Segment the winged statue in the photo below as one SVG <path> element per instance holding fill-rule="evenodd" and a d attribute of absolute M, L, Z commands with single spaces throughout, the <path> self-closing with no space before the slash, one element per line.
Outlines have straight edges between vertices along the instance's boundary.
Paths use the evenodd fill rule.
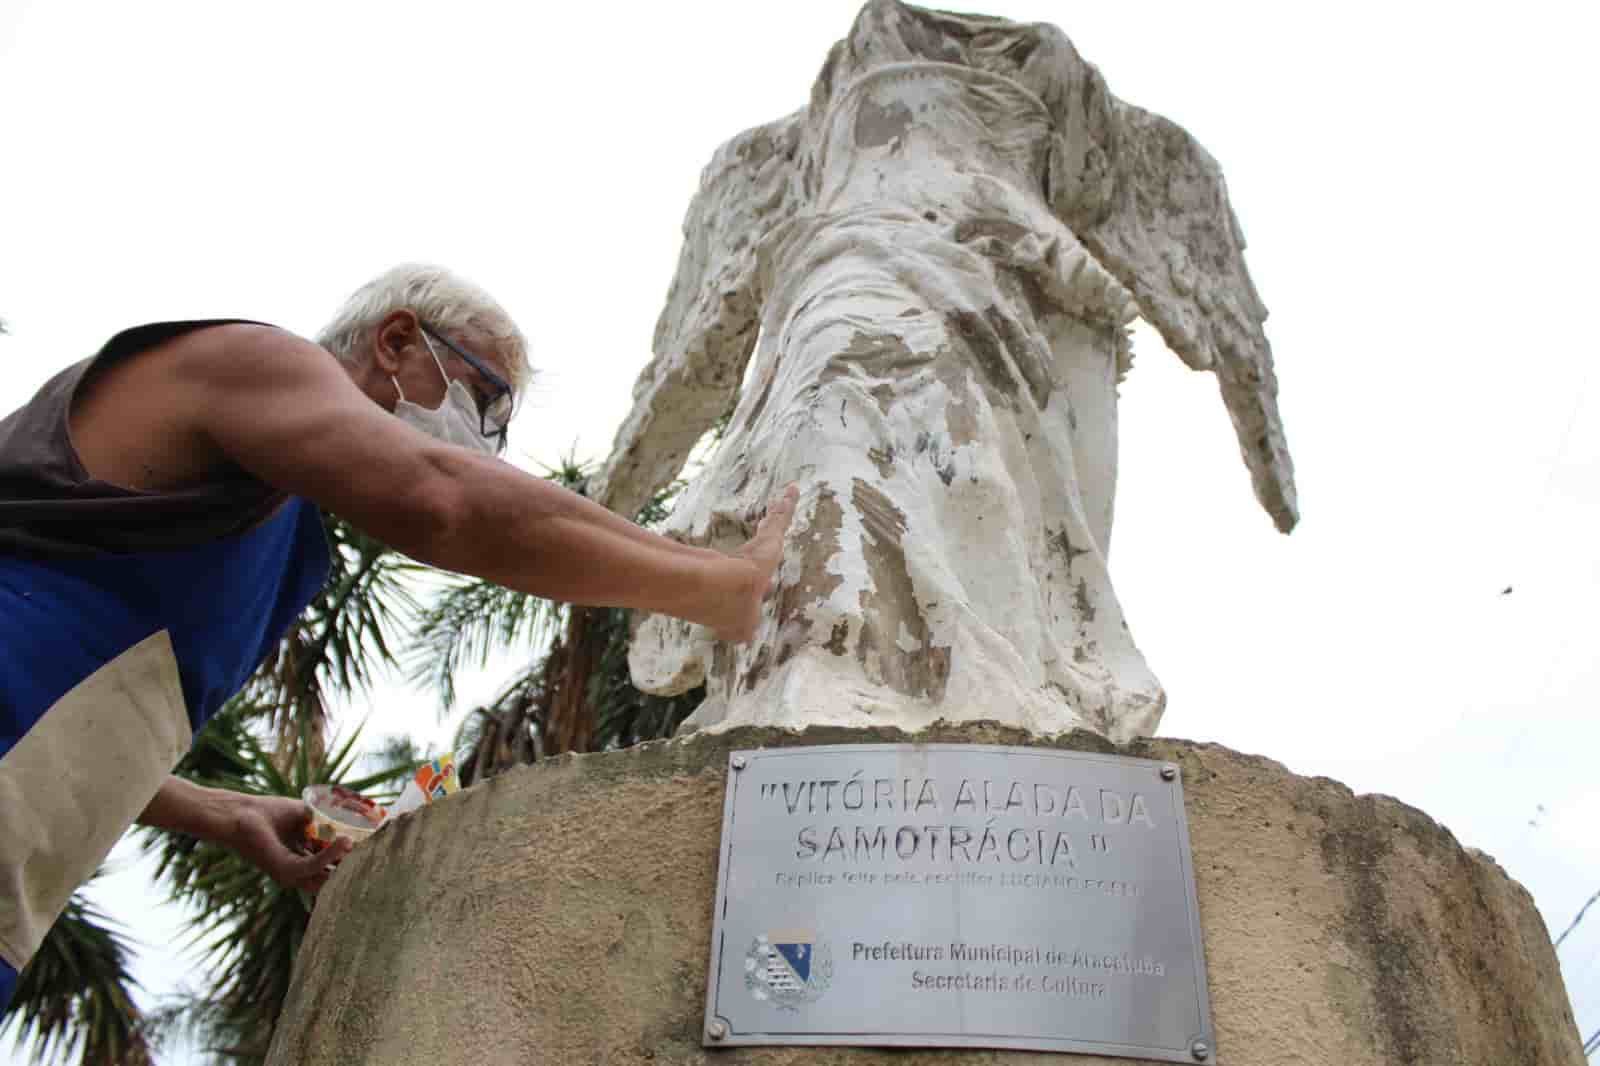
<path fill-rule="evenodd" d="M 756 639 L 740 647 L 715 642 L 707 631 L 660 615 L 638 622 L 629 658 L 636 685 L 674 694 L 704 682 L 708 694 L 684 727 L 890 725 L 913 731 L 939 720 L 995 719 L 1045 735 L 1086 727 L 1119 742 L 1155 732 L 1167 698 L 1134 642 L 1107 572 L 1117 466 L 1117 386 L 1131 366 L 1130 323 L 1142 316 L 1189 367 L 1215 374 L 1258 500 L 1284 533 L 1298 513 L 1263 305 L 1244 266 L 1244 241 L 1215 160 L 1173 122 L 1120 101 L 1058 28 L 872 0 L 828 57 L 803 110 L 737 136 L 716 150 L 687 213 L 679 262 L 632 405 L 594 494 L 611 509 L 630 515 L 682 472 L 697 443 L 725 416 L 721 441 L 678 499 L 666 532 L 687 542 L 731 550 L 749 536 L 767 499 L 791 481 L 803 490 L 779 581 Z"/>

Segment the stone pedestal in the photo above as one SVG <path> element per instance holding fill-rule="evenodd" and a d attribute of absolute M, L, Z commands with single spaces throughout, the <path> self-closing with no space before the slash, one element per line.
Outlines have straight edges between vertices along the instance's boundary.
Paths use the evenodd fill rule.
<path fill-rule="evenodd" d="M 353 852 L 319 900 L 268 1062 L 272 1066 L 481 1066 L 485 1064 L 893 1063 L 1112 1064 L 1145 1061 L 1023 1052 L 802 1048 L 701 1049 L 701 1036 L 727 754 L 733 748 L 911 740 L 896 731 L 827 729 L 797 735 L 747 729 L 611 753 L 555 759 L 505 775 L 396 822 Z M 1505 1066 L 1583 1066 L 1581 1046 L 1549 935 L 1528 894 L 1486 856 L 1466 849 L 1427 816 L 1388 797 L 1356 796 L 1333 780 L 1296 777 L 1274 762 L 1209 745 L 1157 738 L 1118 749 L 1085 732 L 1046 742 L 992 726 L 972 724 L 919 733 L 924 742 L 1026 744 L 1158 758 L 1181 766 L 1221 1066 L 1417 1064 Z"/>

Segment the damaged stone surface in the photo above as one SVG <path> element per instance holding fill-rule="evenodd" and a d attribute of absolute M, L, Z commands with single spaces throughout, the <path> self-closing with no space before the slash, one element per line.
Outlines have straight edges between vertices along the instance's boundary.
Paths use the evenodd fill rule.
<path fill-rule="evenodd" d="M 1117 460 L 1117 383 L 1130 364 L 1127 324 L 1143 314 L 1193 368 L 1215 370 L 1259 499 L 1285 532 L 1295 521 L 1294 489 L 1260 303 L 1244 266 L 1242 241 L 1216 163 L 1180 128 L 1119 101 L 1056 27 L 924 10 L 889 0 L 872 0 L 828 57 L 805 109 L 728 141 L 708 165 L 685 223 L 685 242 L 649 363 L 595 494 L 607 506 L 629 515 L 680 471 L 692 446 L 720 415 L 734 411 L 720 447 L 678 502 L 667 532 L 689 543 L 735 549 L 771 495 L 793 481 L 803 492 L 777 594 L 750 645 L 718 648 L 704 630 L 661 616 L 642 623 L 630 660 L 637 686 L 666 695 L 705 682 L 708 695 L 686 727 L 925 724 L 997 716 L 1043 736 L 1082 726 L 1121 741 L 1155 732 L 1166 697 L 1133 640 L 1107 571 Z"/>
<path fill-rule="evenodd" d="M 507 773 L 389 825 L 352 853 L 319 898 L 268 1062 L 272 1066 L 391 1066 L 395 1064 L 808 1064 L 928 1062 L 1106 1066 L 1147 1060 L 997 1051 L 759 1048 L 706 1051 L 700 1046 L 727 759 L 733 749 L 813 744 L 904 743 L 914 739 L 894 729 L 813 728 L 802 734 L 747 728 L 602 754 L 562 757 Z M 1581 1045 L 1550 939 L 1530 896 L 1487 856 L 1466 848 L 1424 814 L 1386 796 L 1357 796 L 1333 780 L 1294 776 L 1277 763 L 1212 745 L 1160 738 L 1118 747 L 1084 730 L 1047 741 L 994 723 L 933 724 L 917 742 L 1029 745 L 1146 757 L 1176 763 L 1183 778 L 1219 1063 L 1237 1066 L 1583 1066 Z"/>

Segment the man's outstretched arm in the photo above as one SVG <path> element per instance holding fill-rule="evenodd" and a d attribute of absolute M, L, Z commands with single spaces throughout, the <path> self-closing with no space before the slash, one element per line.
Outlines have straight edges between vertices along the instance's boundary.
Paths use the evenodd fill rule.
<path fill-rule="evenodd" d="M 307 498 L 409 555 L 436 566 L 473 575 L 543 597 L 586 605 L 640 608 L 708 625 L 726 640 L 750 638 L 781 555 L 796 496 L 792 488 L 776 499 L 750 542 L 733 555 L 683 545 L 650 533 L 576 494 L 496 460 L 437 442 L 386 413 L 360 391 L 329 353 L 303 339 L 266 326 L 231 325 L 198 332 L 187 344 L 176 367 L 185 416 L 223 455 L 269 484 Z"/>

